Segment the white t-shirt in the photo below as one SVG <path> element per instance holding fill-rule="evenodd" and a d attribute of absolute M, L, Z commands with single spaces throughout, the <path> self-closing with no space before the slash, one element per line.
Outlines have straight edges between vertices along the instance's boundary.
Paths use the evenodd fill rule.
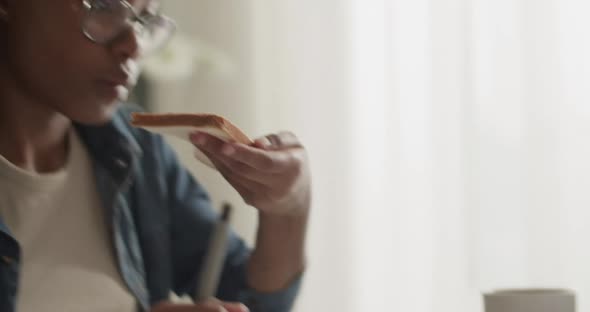
<path fill-rule="evenodd" d="M 58 172 L 40 175 L 30 173 L 15 166 L 0 156 L 0 215 L 21 246 L 22 258 L 17 305 L 17 312 L 75 312 L 80 311 L 129 312 L 136 311 L 136 302 L 123 281 L 117 267 L 114 250 L 111 243 L 103 208 L 96 186 L 90 156 L 73 129 L 69 136 L 69 149 L 67 165 Z"/>

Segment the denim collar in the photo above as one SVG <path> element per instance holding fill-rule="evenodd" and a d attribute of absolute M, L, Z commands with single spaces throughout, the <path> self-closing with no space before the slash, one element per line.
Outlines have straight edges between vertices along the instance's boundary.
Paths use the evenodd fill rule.
<path fill-rule="evenodd" d="M 75 122 L 74 126 L 89 150 L 89 153 L 109 171 L 121 170 L 121 161 L 129 163 L 134 162 L 142 156 L 143 152 L 138 141 L 132 134 L 127 122 L 124 118 L 126 118 L 126 114 L 115 114 L 109 122 L 101 125 L 83 125 Z M 112 169 L 114 159 L 116 167 Z"/>

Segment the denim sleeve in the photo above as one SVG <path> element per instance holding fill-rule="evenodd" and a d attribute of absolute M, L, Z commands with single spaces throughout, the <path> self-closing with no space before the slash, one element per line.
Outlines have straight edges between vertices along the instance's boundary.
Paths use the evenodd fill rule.
<path fill-rule="evenodd" d="M 206 191 L 180 163 L 171 148 L 158 137 L 162 151 L 162 157 L 166 170 L 171 216 L 171 236 L 173 271 L 173 283 L 174 291 L 179 295 L 187 295 L 194 296 L 200 268 L 206 251 L 208 240 L 218 215 L 212 207 L 211 202 Z M 301 276 L 295 280 L 283 290 L 271 293 L 260 293 L 248 286 L 246 275 L 246 267 L 250 254 L 250 250 L 236 234 L 232 232 L 226 259 L 217 295 L 219 299 L 226 301 L 238 301 L 247 305 L 252 312 L 283 312 L 290 311 L 299 290 L 301 282 Z"/>

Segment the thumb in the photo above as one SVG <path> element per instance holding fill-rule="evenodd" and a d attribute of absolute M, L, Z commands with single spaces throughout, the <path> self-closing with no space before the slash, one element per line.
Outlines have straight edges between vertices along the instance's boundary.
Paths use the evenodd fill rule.
<path fill-rule="evenodd" d="M 223 303 L 222 305 L 227 311 L 228 312 L 249 312 L 249 310 L 244 304 L 238 303 Z"/>
<path fill-rule="evenodd" d="M 214 308 L 221 309 L 218 311 L 223 312 L 249 312 L 249 309 L 243 304 L 236 302 L 224 302 L 217 300 L 219 299 L 211 298 L 206 301 L 202 302 L 203 306 L 207 308 Z"/>

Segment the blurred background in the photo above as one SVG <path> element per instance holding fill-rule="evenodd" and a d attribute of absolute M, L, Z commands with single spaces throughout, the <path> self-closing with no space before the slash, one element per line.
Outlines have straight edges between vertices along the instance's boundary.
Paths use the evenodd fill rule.
<path fill-rule="evenodd" d="M 145 73 L 137 97 L 149 110 L 163 112 L 212 112 L 229 118 L 253 138 L 286 129 L 295 132 L 308 147 L 314 178 L 314 204 L 309 242 L 309 266 L 296 311 L 417 311 L 482 312 L 482 293 L 501 288 L 542 287 L 570 288 L 577 293 L 579 311 L 590 311 L 590 84 L 590 2 L 579 0 L 247 0 L 164 0 L 165 11 L 177 20 L 180 30 L 168 49 L 145 61 Z M 251 243 L 256 229 L 255 214 L 217 173 L 193 160 L 191 145 L 170 140 L 191 170 L 209 190 L 216 204 L 227 199 L 240 207 L 234 227 Z"/>

